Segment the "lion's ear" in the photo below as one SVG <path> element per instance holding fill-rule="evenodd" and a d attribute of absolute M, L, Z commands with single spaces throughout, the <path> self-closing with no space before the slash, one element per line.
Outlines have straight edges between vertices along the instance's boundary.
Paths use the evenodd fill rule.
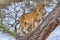
<path fill-rule="evenodd" d="M 45 7 L 45 5 L 42 6 Z"/>
<path fill-rule="evenodd" d="M 40 4 L 44 7 L 46 6 L 44 4 Z"/>
<path fill-rule="evenodd" d="M 43 4 L 37 4 L 37 8 L 38 6 L 42 6 L 45 7 L 45 5 Z"/>
<path fill-rule="evenodd" d="M 43 5 L 42 3 L 43 7 L 45 7 L 44 3 Z"/>

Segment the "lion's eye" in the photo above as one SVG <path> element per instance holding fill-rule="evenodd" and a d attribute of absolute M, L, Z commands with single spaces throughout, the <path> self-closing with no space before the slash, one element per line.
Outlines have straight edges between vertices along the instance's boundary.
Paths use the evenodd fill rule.
<path fill-rule="evenodd" d="M 40 11 L 44 10 L 42 9 L 38 10 Z"/>
<path fill-rule="evenodd" d="M 41 11 L 41 10 L 42 9 L 38 10 Z"/>
<path fill-rule="evenodd" d="M 41 11 L 40 9 L 39 11 Z"/>

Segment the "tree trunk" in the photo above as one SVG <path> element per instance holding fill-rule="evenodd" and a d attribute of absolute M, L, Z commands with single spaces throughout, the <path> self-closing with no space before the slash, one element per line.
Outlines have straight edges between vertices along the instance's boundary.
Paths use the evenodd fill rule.
<path fill-rule="evenodd" d="M 40 25 L 33 31 L 32 32 L 25 35 L 17 38 L 17 40 L 45 40 L 49 35 L 57 26 L 58 25 L 60 24 L 60 2 L 58 2 L 56 6 L 48 15 L 42 23 L 41 25 Z"/>

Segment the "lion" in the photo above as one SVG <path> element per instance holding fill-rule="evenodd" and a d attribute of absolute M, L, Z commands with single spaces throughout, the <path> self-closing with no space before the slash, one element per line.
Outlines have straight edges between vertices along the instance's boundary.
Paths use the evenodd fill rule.
<path fill-rule="evenodd" d="M 37 24 L 40 24 L 41 19 L 42 21 L 43 14 L 44 16 L 46 12 L 43 4 L 38 4 L 31 12 L 22 14 L 20 17 L 20 27 L 22 34 L 25 26 L 26 30 L 26 34 L 28 31 L 28 29 L 29 25 L 33 25 L 31 26 L 32 28 L 32 32 L 35 28 L 35 22 L 37 22 Z"/>

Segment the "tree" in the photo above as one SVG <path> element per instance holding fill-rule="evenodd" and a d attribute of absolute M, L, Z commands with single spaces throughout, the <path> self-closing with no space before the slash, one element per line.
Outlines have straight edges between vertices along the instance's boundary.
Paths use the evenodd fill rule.
<path fill-rule="evenodd" d="M 32 32 L 27 34 L 23 36 L 18 37 L 17 40 L 45 40 L 49 35 L 56 27 L 58 25 L 60 25 L 60 1 L 59 1 L 56 6 L 48 15 L 44 20 L 41 25 L 40 25 L 35 29 L 37 30 L 32 31 Z"/>
<path fill-rule="evenodd" d="M 49 15 L 44 19 L 44 21 L 42 22 L 43 23 L 36 28 L 36 30 L 33 31 L 31 33 L 26 34 L 26 35 L 22 36 L 19 37 L 18 35 L 17 40 L 45 40 L 49 35 L 56 28 L 57 25 L 60 24 L 60 14 L 59 14 L 60 12 L 59 11 L 60 11 L 60 8 L 59 7 L 60 7 L 60 0 L 54 9 L 53 9 L 54 10 L 49 13 Z M 17 19 L 17 13 L 19 12 L 15 10 L 15 9 L 17 6 L 14 9 L 15 10 L 16 14 L 15 14 L 15 18 L 12 18 L 15 19 L 15 23 L 14 24 L 12 24 L 15 27 L 15 31 L 16 31 L 16 25 L 15 24 L 18 24 L 16 23 L 17 20 L 16 19 Z M 4 32 L 11 33 L 13 36 L 15 33 L 11 33 L 10 31 L 8 31 L 9 30 L 4 27 L 5 25 L 3 24 L 4 26 L 0 26 L 0 28 L 4 29 Z M 29 0 L 27 1 L 27 3 L 26 3 L 26 1 L 25 1 L 25 4 L 30 4 L 28 3 Z M 0 4 L 1 6 L 4 6 L 6 4 L 2 3 L 3 5 Z M 16 0 L 14 2 L 19 1 L 19 0 Z M 38 1 L 37 0 L 33 0 L 33 1 L 37 1 L 38 2 L 39 0 Z M 1 16 L 1 20 L 3 20 Z M 2 21 L 1 21 L 1 24 L 2 24 Z M 9 3 L 8 3 L 7 6 Z M 0 1 L 1 2 L 1 0 Z M 12 13 L 12 11 L 11 12 Z M 43 0 L 44 1 L 44 0 Z M 2 1 L 3 2 L 3 1 Z M 7 2 L 7 1 L 6 1 Z M 12 2 L 12 1 L 11 1 Z M 38 3 L 37 4 L 38 4 Z M 2 8 L 1 8 L 2 9 Z M 8 9 L 9 10 L 9 9 Z M 49 30 L 50 29 L 50 30 Z"/>

